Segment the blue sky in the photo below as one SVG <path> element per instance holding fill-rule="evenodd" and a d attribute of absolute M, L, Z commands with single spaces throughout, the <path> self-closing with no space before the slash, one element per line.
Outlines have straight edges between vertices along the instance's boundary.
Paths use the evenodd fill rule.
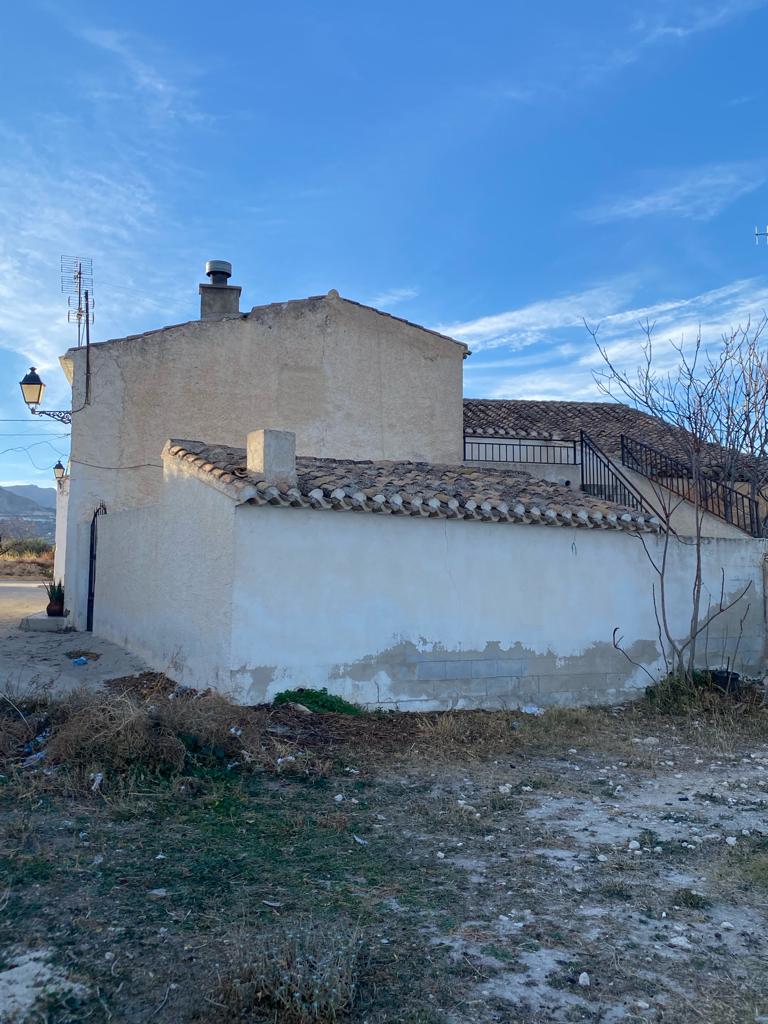
<path fill-rule="evenodd" d="M 598 398 L 593 381 L 594 347 L 580 320 L 596 321 L 616 357 L 632 364 L 638 345 L 637 321 L 649 315 L 661 336 L 718 338 L 722 331 L 768 308 L 768 246 L 755 247 L 754 225 L 768 223 L 768 144 L 765 140 L 767 0 L 568 2 L 356 2 L 214 3 L 182 0 L 58 4 L 30 1 L 4 11 L 0 161 L 0 482 L 51 482 L 50 466 L 67 451 L 66 430 L 51 420 L 32 419 L 21 402 L 17 382 L 32 362 L 44 373 L 48 408 L 66 407 L 70 398 L 56 358 L 74 340 L 59 282 L 59 255 L 82 253 L 94 258 L 97 341 L 196 317 L 204 259 L 228 258 L 243 289 L 242 307 L 330 290 L 447 331 L 471 345 L 464 390 L 473 397 Z"/>

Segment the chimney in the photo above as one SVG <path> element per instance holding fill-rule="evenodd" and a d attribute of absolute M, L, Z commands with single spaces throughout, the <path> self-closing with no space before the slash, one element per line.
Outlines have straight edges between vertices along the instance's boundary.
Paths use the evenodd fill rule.
<path fill-rule="evenodd" d="M 220 260 L 209 260 L 206 264 L 205 271 L 210 280 L 210 284 L 199 284 L 199 291 L 201 298 L 201 320 L 218 319 L 239 314 L 239 301 L 242 287 L 229 285 L 227 280 L 231 277 L 232 269 L 231 262 Z"/>
<path fill-rule="evenodd" d="M 271 485 L 278 486 L 282 484 L 292 487 L 297 485 L 295 446 L 295 436 L 294 432 L 266 429 L 249 432 L 247 436 L 247 471 Z"/>

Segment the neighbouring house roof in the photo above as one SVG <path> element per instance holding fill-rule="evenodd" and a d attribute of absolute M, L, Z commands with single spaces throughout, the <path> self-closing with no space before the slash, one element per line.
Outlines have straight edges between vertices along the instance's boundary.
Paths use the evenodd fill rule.
<path fill-rule="evenodd" d="M 550 440 L 578 440 L 582 430 L 611 458 L 621 459 L 621 434 L 652 447 L 666 455 L 689 464 L 691 445 L 685 443 L 686 432 L 679 428 L 674 428 L 658 418 L 624 404 L 612 402 L 582 402 L 568 401 L 464 399 L 464 432 L 466 436 Z M 728 452 L 717 444 L 705 443 L 702 447 L 702 461 L 716 478 L 729 462 Z M 736 458 L 741 469 L 737 478 L 750 479 L 752 459 L 747 454 Z"/>
<path fill-rule="evenodd" d="M 346 510 L 427 517 L 615 529 L 634 531 L 656 531 L 661 527 L 659 521 L 613 503 L 595 499 L 579 491 L 531 477 L 528 473 L 496 468 L 480 468 L 409 462 L 376 462 L 297 457 L 297 487 L 271 486 L 247 472 L 245 449 L 187 440 L 170 440 L 165 446 L 164 457 L 183 461 L 195 474 L 240 502 L 304 508 Z"/>
<path fill-rule="evenodd" d="M 563 401 L 464 399 L 464 434 L 478 436 L 565 440 L 579 440 L 580 431 L 584 431 L 609 455 L 620 455 L 620 439 L 622 434 L 636 438 L 656 447 L 669 448 L 670 428 L 659 419 L 620 403 Z"/>

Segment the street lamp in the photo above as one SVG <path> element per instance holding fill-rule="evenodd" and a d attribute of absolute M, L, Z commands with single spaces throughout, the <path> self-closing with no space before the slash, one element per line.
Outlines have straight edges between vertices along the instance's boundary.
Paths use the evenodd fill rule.
<path fill-rule="evenodd" d="M 59 459 L 53 468 L 53 472 L 56 480 L 58 481 L 62 480 L 65 475 L 66 471 L 64 466 Z"/>
<path fill-rule="evenodd" d="M 32 412 L 35 413 L 35 407 L 40 404 L 45 389 L 45 385 L 42 381 L 37 372 L 35 367 L 31 367 L 29 372 L 25 376 L 20 383 L 22 393 L 25 403 L 30 407 Z"/>
<path fill-rule="evenodd" d="M 72 410 L 41 410 L 37 408 L 42 399 L 45 388 L 44 384 L 34 367 L 31 367 L 29 372 L 25 376 L 20 383 L 22 394 L 25 402 L 33 415 L 45 416 L 66 424 L 71 424 Z"/>

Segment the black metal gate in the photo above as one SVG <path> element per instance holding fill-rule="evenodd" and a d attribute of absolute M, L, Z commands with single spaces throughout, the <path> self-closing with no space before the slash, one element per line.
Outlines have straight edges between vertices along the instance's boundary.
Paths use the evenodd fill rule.
<path fill-rule="evenodd" d="M 96 574 L 96 559 L 98 535 L 98 517 L 107 513 L 106 507 L 103 502 L 94 510 L 90 528 L 89 576 L 88 585 L 87 616 L 86 627 L 87 631 L 93 631 L 93 620 Z"/>

